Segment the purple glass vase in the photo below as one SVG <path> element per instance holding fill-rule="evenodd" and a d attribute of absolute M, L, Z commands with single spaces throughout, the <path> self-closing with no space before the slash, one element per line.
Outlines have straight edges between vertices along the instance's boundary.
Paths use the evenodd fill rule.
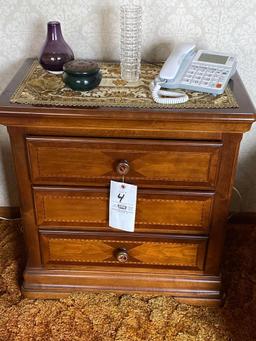
<path fill-rule="evenodd" d="M 43 68 L 52 73 L 57 74 L 61 74 L 63 71 L 63 66 L 65 63 L 74 59 L 74 55 L 73 52 L 69 46 L 65 41 L 62 35 L 61 27 L 60 22 L 52 21 L 47 23 L 48 27 L 47 37 L 44 45 L 42 49 L 39 57 L 39 61 Z"/>

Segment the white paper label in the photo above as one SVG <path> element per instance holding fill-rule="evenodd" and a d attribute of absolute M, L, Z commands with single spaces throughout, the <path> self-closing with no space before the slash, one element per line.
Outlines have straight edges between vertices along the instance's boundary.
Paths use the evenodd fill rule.
<path fill-rule="evenodd" d="M 110 184 L 110 189 L 109 212 L 109 226 L 115 228 L 129 232 L 134 232 L 135 220 L 136 209 L 137 193 L 137 186 L 121 182 L 111 181 Z"/>

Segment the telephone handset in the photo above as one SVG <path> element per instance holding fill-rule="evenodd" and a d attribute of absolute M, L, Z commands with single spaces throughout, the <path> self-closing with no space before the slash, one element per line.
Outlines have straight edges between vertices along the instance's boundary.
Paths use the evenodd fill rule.
<path fill-rule="evenodd" d="M 187 102 L 189 98 L 184 92 L 168 91 L 163 89 L 174 89 L 178 88 L 207 93 L 214 95 L 222 94 L 230 78 L 235 73 L 237 61 L 235 57 L 231 55 L 204 50 L 196 51 L 196 45 L 188 43 L 184 43 L 177 46 L 168 58 L 161 69 L 160 73 L 150 85 L 154 101 L 161 104 L 174 104 Z"/>

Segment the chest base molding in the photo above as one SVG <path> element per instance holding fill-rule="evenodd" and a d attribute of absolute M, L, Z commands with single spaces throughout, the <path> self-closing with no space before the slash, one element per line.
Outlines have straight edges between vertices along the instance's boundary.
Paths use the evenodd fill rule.
<path fill-rule="evenodd" d="M 182 303 L 215 306 L 221 305 L 220 276 L 187 275 L 174 273 L 173 271 L 155 271 L 149 272 L 131 270 L 124 271 L 116 269 L 107 270 L 106 268 L 99 267 L 93 270 L 81 270 L 77 271 L 69 270 L 46 270 L 42 268 L 27 268 L 24 274 L 24 281 L 22 291 L 25 297 L 30 298 L 55 299 L 65 297 L 75 292 L 85 292 L 109 291 L 124 294 L 134 294 L 134 293 L 154 295 L 170 295 Z"/>

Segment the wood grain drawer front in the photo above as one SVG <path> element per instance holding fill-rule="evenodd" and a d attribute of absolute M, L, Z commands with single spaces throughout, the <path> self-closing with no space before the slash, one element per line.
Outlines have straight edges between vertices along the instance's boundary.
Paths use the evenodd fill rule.
<path fill-rule="evenodd" d="M 171 268 L 189 268 L 199 270 L 203 269 L 207 238 L 199 237 L 176 237 L 165 236 L 165 238 L 155 238 L 152 240 L 145 240 L 145 238 L 139 237 L 130 239 L 123 237 L 114 237 L 107 234 L 103 235 L 101 234 L 95 235 L 78 232 L 69 232 L 60 231 L 57 233 L 53 232 L 41 231 L 40 237 L 43 260 L 44 265 L 73 264 L 100 265 L 107 264 L 111 265 Z"/>
<path fill-rule="evenodd" d="M 110 180 L 121 178 L 116 169 L 120 161 L 126 160 L 129 165 L 129 170 L 126 176 L 126 181 L 140 185 L 166 188 L 168 186 L 191 186 L 211 188 L 215 186 L 220 157 L 221 143 L 213 142 L 170 141 L 111 139 L 41 137 L 27 137 L 27 144 L 30 163 L 32 180 L 34 184 L 79 184 L 101 186 L 107 186 Z"/>
<path fill-rule="evenodd" d="M 137 199 L 136 224 L 136 231 L 151 232 L 157 232 L 162 231 L 167 232 L 174 231 L 178 231 L 182 233 L 206 233 L 210 224 L 211 213 L 214 197 L 213 193 L 197 192 L 190 192 L 139 190 Z M 49 226 L 62 227 L 79 226 L 86 230 L 103 230 L 113 231 L 108 226 L 108 208 L 109 202 L 108 198 L 109 194 L 107 189 L 91 188 L 81 189 L 67 188 L 63 189 L 55 188 L 48 188 L 34 187 L 34 195 L 37 224 L 41 226 Z"/>

